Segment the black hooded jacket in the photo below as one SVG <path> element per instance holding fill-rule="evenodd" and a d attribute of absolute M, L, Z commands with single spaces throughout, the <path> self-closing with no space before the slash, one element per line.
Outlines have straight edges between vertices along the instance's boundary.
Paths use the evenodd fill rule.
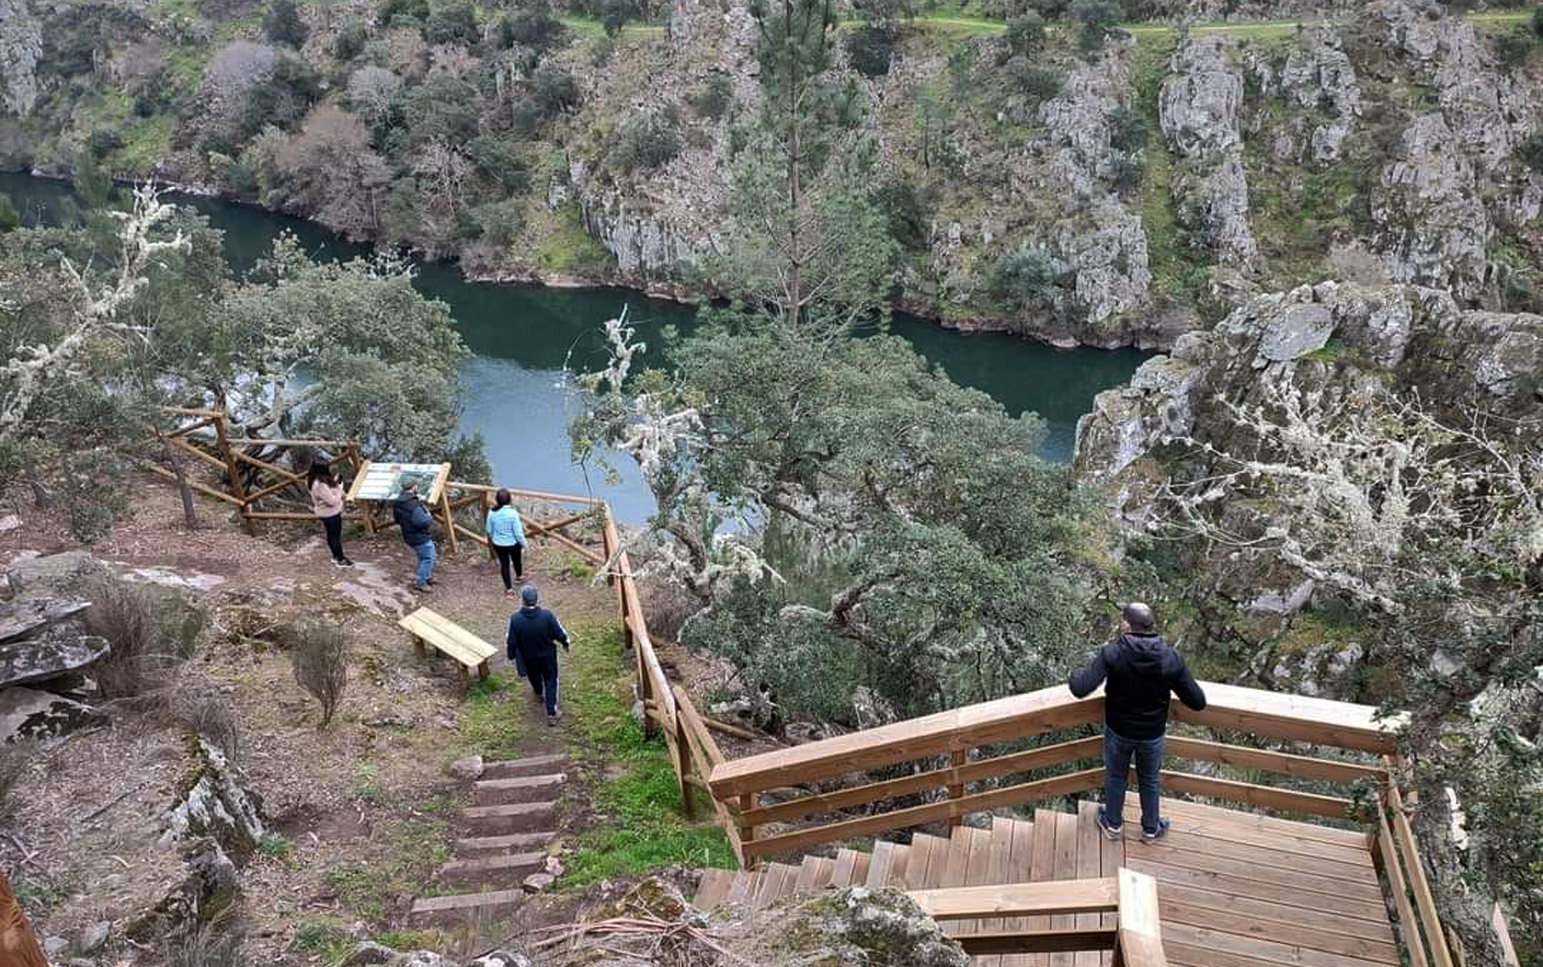
<path fill-rule="evenodd" d="M 1100 648 L 1086 667 L 1070 676 L 1069 687 L 1077 699 L 1089 695 L 1106 681 L 1105 720 L 1107 727 L 1121 737 L 1132 740 L 1149 740 L 1165 734 L 1171 693 L 1177 694 L 1187 707 L 1199 711 L 1206 706 L 1205 695 L 1189 671 L 1181 655 L 1158 635 L 1132 634 L 1121 634 L 1118 640 Z"/>

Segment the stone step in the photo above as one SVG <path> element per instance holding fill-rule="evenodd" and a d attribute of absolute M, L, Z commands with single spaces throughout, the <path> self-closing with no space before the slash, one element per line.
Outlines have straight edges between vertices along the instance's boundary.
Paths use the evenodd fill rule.
<path fill-rule="evenodd" d="M 456 855 L 469 854 L 482 854 L 523 851 L 544 847 L 557 835 L 553 832 L 533 832 L 504 835 L 459 838 L 455 842 Z"/>
<path fill-rule="evenodd" d="M 481 779 L 504 779 L 522 776 L 548 774 L 561 771 L 568 761 L 568 756 L 564 754 L 552 754 L 518 759 L 485 761 Z"/>
<path fill-rule="evenodd" d="M 485 779 L 475 783 L 476 802 L 483 805 L 530 802 L 549 799 L 557 794 L 566 778 L 562 773 L 556 774 L 525 776 L 497 779 Z"/>
<path fill-rule="evenodd" d="M 484 835 L 501 835 L 539 831 L 551 828 L 555 820 L 556 802 L 517 803 L 468 807 L 462 812 L 470 831 Z"/>
<path fill-rule="evenodd" d="M 456 860 L 446 864 L 437 872 L 437 879 L 443 883 L 460 887 L 497 886 L 515 886 L 525 875 L 545 869 L 547 857 L 546 852 L 531 852 L 488 856 Z"/>
<path fill-rule="evenodd" d="M 456 925 L 484 916 L 501 914 L 519 905 L 526 896 L 522 888 L 478 893 L 450 895 L 420 898 L 414 902 L 410 916 L 415 923 L 427 924 Z"/>

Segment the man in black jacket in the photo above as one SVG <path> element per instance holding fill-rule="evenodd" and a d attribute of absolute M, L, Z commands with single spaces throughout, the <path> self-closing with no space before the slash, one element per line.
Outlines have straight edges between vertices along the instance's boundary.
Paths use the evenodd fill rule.
<path fill-rule="evenodd" d="M 1120 638 L 1100 648 L 1086 667 L 1070 676 L 1069 687 L 1076 698 L 1084 698 L 1105 683 L 1105 797 L 1096 819 L 1106 838 L 1117 841 L 1123 834 L 1123 809 L 1131 758 L 1135 759 L 1142 813 L 1142 840 L 1148 842 L 1164 837 L 1170 821 L 1160 818 L 1160 777 L 1170 696 L 1176 693 L 1188 708 L 1198 711 L 1205 707 L 1206 697 L 1186 667 L 1183 657 L 1155 632 L 1155 618 L 1149 605 L 1134 601 L 1123 608 Z"/>
<path fill-rule="evenodd" d="M 436 556 L 436 551 L 432 535 L 433 518 L 421 499 L 415 482 L 404 487 L 393 507 L 393 518 L 400 528 L 403 540 L 416 556 L 417 568 L 415 580 L 410 589 L 425 594 L 433 583 L 432 577 Z"/>
<path fill-rule="evenodd" d="M 522 608 L 511 616 L 506 639 L 510 662 L 522 661 L 537 698 L 545 700 L 549 725 L 556 725 L 560 714 L 558 707 L 558 663 L 556 647 L 559 642 L 565 651 L 570 651 L 570 638 L 552 611 L 537 606 L 538 592 L 534 586 L 527 584 L 521 588 Z"/>

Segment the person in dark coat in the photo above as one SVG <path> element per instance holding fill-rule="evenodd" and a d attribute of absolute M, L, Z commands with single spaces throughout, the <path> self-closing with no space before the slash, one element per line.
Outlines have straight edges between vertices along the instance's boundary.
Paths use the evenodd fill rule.
<path fill-rule="evenodd" d="M 538 606 L 538 592 L 534 586 L 527 584 L 521 588 L 522 608 L 511 616 L 506 641 L 510 662 L 522 662 L 537 698 L 545 701 L 549 725 L 556 725 L 560 715 L 558 707 L 558 660 L 556 647 L 559 643 L 568 652 L 571 644 L 568 634 L 551 611 Z"/>
<path fill-rule="evenodd" d="M 433 517 L 419 495 L 417 484 L 407 484 L 393 506 L 393 518 L 400 528 L 403 540 L 416 556 L 417 566 L 415 581 L 411 587 L 415 592 L 426 593 L 434 582 L 432 577 L 436 558 L 436 550 L 432 535 Z"/>
<path fill-rule="evenodd" d="M 1070 676 L 1069 688 L 1079 700 L 1105 684 L 1105 797 L 1096 820 L 1105 837 L 1115 841 L 1123 836 L 1123 810 L 1131 759 L 1135 760 L 1142 813 L 1142 841 L 1160 840 L 1169 828 L 1169 820 L 1160 817 L 1160 778 L 1170 697 L 1176 693 L 1186 706 L 1198 712 L 1206 706 L 1205 695 L 1187 668 L 1183 657 L 1156 632 L 1153 611 L 1147 604 L 1132 602 L 1122 609 L 1121 633 L 1116 641 L 1100 647 L 1086 667 Z"/>

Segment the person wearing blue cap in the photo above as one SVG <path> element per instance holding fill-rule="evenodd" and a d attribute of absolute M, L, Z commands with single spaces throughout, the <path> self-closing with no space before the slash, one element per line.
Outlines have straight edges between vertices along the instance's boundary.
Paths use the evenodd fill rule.
<path fill-rule="evenodd" d="M 538 605 L 538 592 L 534 586 L 526 584 L 521 589 L 522 608 L 511 616 L 506 639 L 509 660 L 518 666 L 521 661 L 538 699 L 544 699 L 549 725 L 556 725 L 561 714 L 558 708 L 558 661 L 556 647 L 559 642 L 565 651 L 570 651 L 571 643 L 568 634 L 552 612 Z"/>

